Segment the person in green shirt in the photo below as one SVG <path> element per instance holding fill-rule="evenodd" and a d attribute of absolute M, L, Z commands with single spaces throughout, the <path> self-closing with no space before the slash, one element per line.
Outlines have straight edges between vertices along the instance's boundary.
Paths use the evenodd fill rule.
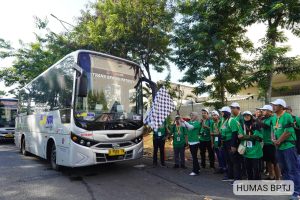
<path fill-rule="evenodd" d="M 164 153 L 165 145 L 165 141 L 167 137 L 167 133 L 169 132 L 168 128 L 167 121 L 164 121 L 164 122 L 158 129 L 153 131 L 153 165 L 154 167 L 157 166 L 157 158 L 158 148 L 160 151 L 160 161 L 162 167 L 166 166 L 165 163 L 165 151 Z"/>
<path fill-rule="evenodd" d="M 224 177 L 223 181 L 229 181 L 240 180 L 241 178 L 241 166 L 242 158 L 237 151 L 238 143 L 238 139 L 237 137 L 240 129 L 239 126 L 238 122 L 232 117 L 231 116 L 231 110 L 228 106 L 224 107 L 220 110 L 222 113 L 223 117 L 223 121 L 220 129 L 223 147 L 222 147 L 225 153 L 225 158 L 227 166 L 227 177 Z"/>
<path fill-rule="evenodd" d="M 199 121 L 198 118 L 198 113 L 196 112 L 192 112 L 190 115 L 191 118 L 189 122 L 187 122 L 181 118 L 180 120 L 181 122 L 181 126 L 186 127 L 188 130 L 187 134 L 188 136 L 188 142 L 190 150 L 192 156 L 193 164 L 193 169 L 191 173 L 190 174 L 191 176 L 195 176 L 199 174 L 200 167 L 199 164 L 197 154 L 198 154 L 199 144 L 199 135 L 201 126 Z"/>
<path fill-rule="evenodd" d="M 210 164 L 210 168 L 214 169 L 215 168 L 214 163 L 215 162 L 214 158 L 215 158 L 211 143 L 210 127 L 211 123 L 212 123 L 210 118 L 209 117 L 209 110 L 204 108 L 204 109 L 201 110 L 202 112 L 201 126 L 199 139 L 200 143 L 199 145 L 200 149 L 201 163 L 202 168 L 205 168 L 206 166 L 206 149 L 208 152 Z"/>
<path fill-rule="evenodd" d="M 224 173 L 226 170 L 226 165 L 224 156 L 224 152 L 222 151 L 221 144 L 221 138 L 220 129 L 222 121 L 220 119 L 219 113 L 216 111 L 212 111 L 212 122 L 210 128 L 211 142 L 211 146 L 212 146 L 215 153 L 216 153 L 219 165 L 219 169 L 214 173 Z"/>
<path fill-rule="evenodd" d="M 262 148 L 260 142 L 262 141 L 263 137 L 263 136 L 259 127 L 260 126 L 255 126 L 255 121 L 250 111 L 246 111 L 243 113 L 244 119 L 243 129 L 244 131 L 239 133 L 238 137 L 241 141 L 241 144 L 245 146 L 245 151 L 243 155 L 245 159 L 245 165 L 247 173 L 247 176 L 248 180 L 259 180 L 261 179 L 260 166 L 260 159 L 261 159 L 263 155 Z"/>
<path fill-rule="evenodd" d="M 180 117 L 178 114 L 175 118 L 175 122 L 172 126 L 170 130 L 173 137 L 173 143 L 174 157 L 174 161 L 175 163 L 173 168 L 177 168 L 182 167 L 180 168 L 186 169 L 185 162 L 185 145 L 186 147 L 188 143 L 187 136 L 187 132 L 186 128 L 181 126 Z"/>
<path fill-rule="evenodd" d="M 276 150 L 275 146 L 272 141 L 271 137 L 272 133 L 271 132 L 273 116 L 273 109 L 271 105 L 266 105 L 261 108 L 263 116 L 261 123 L 262 128 L 263 140 L 264 145 L 263 146 L 263 159 L 266 163 L 269 175 L 268 179 L 271 180 L 275 180 L 273 179 L 279 180 L 280 178 L 280 170 L 277 161 L 276 154 Z"/>
<path fill-rule="evenodd" d="M 297 159 L 297 154 L 295 146 L 295 142 L 296 138 L 294 128 L 294 123 L 293 119 L 291 115 L 285 111 L 286 106 L 286 102 L 282 99 L 277 99 L 273 102 L 271 102 L 273 109 L 275 113 L 275 118 L 273 118 L 272 123 L 273 133 L 274 133 L 271 137 L 273 142 L 277 148 L 277 156 L 279 165 L 281 169 L 283 180 L 292 180 L 294 183 L 294 193 L 290 199 L 296 199 L 300 198 L 300 166 Z"/>

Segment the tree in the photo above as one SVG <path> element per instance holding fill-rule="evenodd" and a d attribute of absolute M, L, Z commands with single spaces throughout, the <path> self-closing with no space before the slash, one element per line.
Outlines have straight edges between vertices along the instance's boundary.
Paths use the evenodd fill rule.
<path fill-rule="evenodd" d="M 10 86 L 18 83 L 19 88 L 22 87 L 40 74 L 56 62 L 67 54 L 77 49 L 78 47 L 76 44 L 71 42 L 70 35 L 67 33 L 56 34 L 55 32 L 48 31 L 45 36 L 40 36 L 36 34 L 36 41 L 28 44 L 25 44 L 20 40 L 21 47 L 17 49 L 13 48 L 8 42 L 2 39 L 0 41 L 0 58 L 15 57 L 11 67 L 5 68 L 0 71 L 0 79 L 3 80 L 6 86 Z M 42 20 L 36 17 L 36 24 L 39 29 L 46 29 L 47 25 L 47 20 Z"/>
<path fill-rule="evenodd" d="M 258 57 L 254 61 L 254 68 L 252 74 L 248 80 L 250 83 L 257 82 L 260 90 L 265 99 L 266 104 L 270 102 L 272 94 L 272 79 L 274 74 L 284 73 L 289 78 L 295 78 L 295 75 L 300 72 L 300 66 L 298 61 L 297 63 L 297 57 L 287 57 L 286 54 L 289 50 L 289 47 L 285 46 L 280 46 L 279 44 L 286 41 L 287 39 L 284 34 L 284 30 L 289 30 L 296 35 L 300 35 L 300 4 L 299 0 L 272 0 L 274 1 L 266 0 L 257 0 L 255 1 L 249 1 L 243 5 L 245 5 L 244 13 L 247 13 L 247 17 L 245 23 L 246 25 L 250 25 L 254 23 L 266 23 L 267 29 L 265 36 L 262 40 L 262 45 L 258 50 Z"/>
<path fill-rule="evenodd" d="M 246 31 L 242 24 L 241 10 L 236 5 L 236 1 L 230 0 L 208 0 L 204 1 L 178 1 L 178 8 L 182 18 L 177 24 L 175 31 L 174 44 L 176 48 L 175 53 L 174 61 L 180 70 L 187 70 L 181 80 L 194 84 L 199 84 L 195 91 L 198 95 L 199 94 L 208 92 L 212 98 L 218 100 L 214 104 L 217 108 L 224 105 L 226 100 L 225 93 L 226 91 L 232 94 L 236 93 L 242 85 L 243 75 L 247 65 L 242 60 L 241 50 L 246 52 L 251 49 L 252 43 L 243 35 Z M 212 77 L 211 84 L 204 81 L 209 77 Z"/>
<path fill-rule="evenodd" d="M 168 67 L 168 61 L 171 51 L 170 45 L 171 37 L 170 33 L 173 27 L 173 20 L 174 14 L 172 10 L 169 6 L 167 0 L 107 0 L 105 1 L 100 1 L 90 6 L 90 10 L 86 10 L 79 19 L 79 24 L 75 29 L 74 36 L 79 43 L 83 46 L 124 58 L 132 60 L 140 64 L 146 72 L 144 80 L 153 85 L 150 69 L 152 66 L 156 71 L 161 72 Z M 155 88 L 151 87 L 153 96 Z"/>

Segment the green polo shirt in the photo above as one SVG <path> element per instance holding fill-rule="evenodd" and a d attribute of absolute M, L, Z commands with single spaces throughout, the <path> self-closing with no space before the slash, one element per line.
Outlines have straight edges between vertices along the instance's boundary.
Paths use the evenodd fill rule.
<path fill-rule="evenodd" d="M 270 117 L 264 119 L 263 118 L 262 123 L 267 126 L 269 127 L 263 127 L 261 131 L 263 136 L 263 140 L 264 144 L 273 144 L 271 137 L 272 123 L 274 116 L 270 116 Z"/>
<path fill-rule="evenodd" d="M 220 130 L 222 137 L 224 141 L 228 141 L 232 139 L 232 133 L 238 131 L 236 132 L 240 132 L 239 130 L 239 126 L 237 121 L 232 117 L 230 117 L 229 120 L 227 120 L 223 119 L 223 120 Z"/>
<path fill-rule="evenodd" d="M 279 145 L 279 150 L 285 150 L 290 148 L 295 147 L 294 141 L 295 143 L 296 137 L 295 132 L 293 126 L 294 122 L 293 118 L 289 113 L 285 112 L 282 116 L 278 117 L 275 115 L 272 121 L 272 124 L 273 130 L 276 140 L 280 138 L 280 137 L 283 133 L 288 132 L 292 134 L 283 142 Z M 277 127 L 276 125 L 277 123 Z"/>
<path fill-rule="evenodd" d="M 162 137 L 164 137 L 166 134 L 166 127 L 167 125 L 165 121 L 158 129 L 158 130 L 153 132 L 154 136 L 153 138 Z"/>
<path fill-rule="evenodd" d="M 203 127 L 201 124 L 201 126 L 199 140 L 202 141 L 211 141 L 210 128 Z M 203 121 L 203 124 L 209 127 L 210 127 L 212 122 L 211 119 L 206 119 L 208 120 Z"/>
<path fill-rule="evenodd" d="M 262 147 L 259 141 L 255 141 L 250 139 L 251 140 L 242 140 L 241 143 L 246 146 L 246 148 L 245 152 L 243 156 L 247 158 L 255 158 L 257 159 L 262 157 L 263 155 Z M 261 131 L 257 130 L 254 130 L 253 135 L 256 136 L 261 137 L 259 138 L 263 139 L 263 135 Z M 243 133 L 240 133 L 238 134 L 245 135 L 244 131 Z"/>
<path fill-rule="evenodd" d="M 212 120 L 212 122 L 210 128 L 210 133 L 216 135 L 214 134 L 218 134 L 219 133 L 220 135 L 220 129 L 222 121 L 220 120 L 217 122 L 216 122 Z M 220 137 L 218 136 L 213 136 L 213 140 L 214 146 L 215 148 L 219 147 L 219 143 Z"/>
<path fill-rule="evenodd" d="M 244 121 L 244 117 L 240 114 L 236 116 L 232 116 L 232 118 L 236 120 L 238 124 L 239 132 L 240 134 L 243 130 Z"/>
<path fill-rule="evenodd" d="M 185 127 L 177 126 L 174 124 L 173 126 L 172 124 L 171 131 L 173 135 L 173 147 L 176 148 L 184 147 L 186 142 L 185 138 L 187 135 L 187 129 Z"/>
<path fill-rule="evenodd" d="M 190 130 L 187 131 L 188 135 L 188 142 L 199 142 L 199 136 L 201 125 L 199 121 L 197 120 L 195 121 L 191 121 L 187 122 L 191 125 L 194 126 L 194 129 Z"/>

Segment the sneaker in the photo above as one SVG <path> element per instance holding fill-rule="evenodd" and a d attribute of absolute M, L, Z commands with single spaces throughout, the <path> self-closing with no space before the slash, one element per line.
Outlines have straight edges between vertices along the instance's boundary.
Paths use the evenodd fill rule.
<path fill-rule="evenodd" d="M 179 168 L 179 165 L 175 164 L 173 167 L 174 169 Z"/>
<path fill-rule="evenodd" d="M 197 176 L 198 174 L 194 172 L 192 172 L 188 175 L 193 176 Z"/>
<path fill-rule="evenodd" d="M 222 181 L 227 182 L 233 182 L 234 180 L 235 179 L 230 179 L 226 177 L 222 179 Z"/>
<path fill-rule="evenodd" d="M 187 167 L 185 165 L 181 165 L 182 170 L 183 169 L 187 169 Z"/>

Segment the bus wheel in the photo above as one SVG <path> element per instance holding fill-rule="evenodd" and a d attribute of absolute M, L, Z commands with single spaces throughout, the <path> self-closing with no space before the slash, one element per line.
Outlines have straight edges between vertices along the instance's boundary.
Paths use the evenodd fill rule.
<path fill-rule="evenodd" d="M 24 137 L 21 141 L 21 152 L 24 156 L 28 156 L 28 152 L 26 151 L 25 144 L 25 139 Z"/>
<path fill-rule="evenodd" d="M 55 144 L 52 144 L 50 156 L 50 162 L 52 169 L 57 170 L 59 170 L 59 166 L 60 167 L 56 162 L 56 149 Z"/>

